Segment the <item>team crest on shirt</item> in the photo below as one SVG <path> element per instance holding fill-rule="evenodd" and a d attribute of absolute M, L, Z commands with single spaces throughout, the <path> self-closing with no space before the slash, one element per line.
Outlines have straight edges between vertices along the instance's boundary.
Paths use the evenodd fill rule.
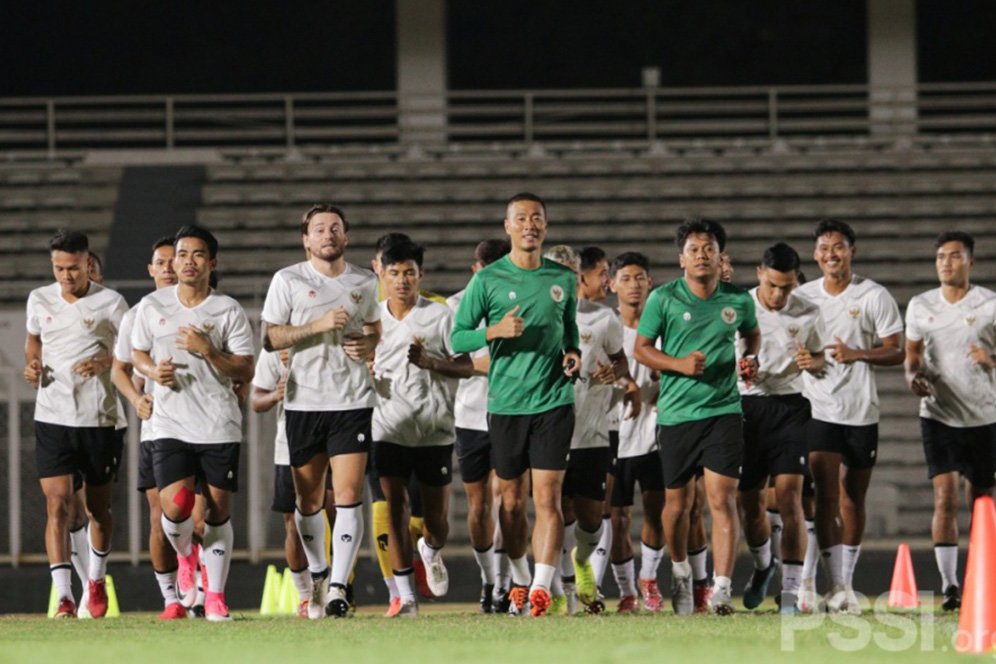
<path fill-rule="evenodd" d="M 158 322 L 159 325 L 161 326 L 165 326 L 166 324 L 166 319 L 163 317 L 161 317 Z"/>
<path fill-rule="evenodd" d="M 564 297 L 564 291 L 562 287 L 556 284 L 551 287 L 550 291 L 550 295 L 554 302 L 560 303 Z"/>
<path fill-rule="evenodd" d="M 93 318 L 84 318 L 81 322 L 84 327 L 88 330 L 92 330 L 95 322 Z"/>
<path fill-rule="evenodd" d="M 46 316 L 45 320 L 45 324 L 51 324 L 53 320 L 52 316 Z"/>
<path fill-rule="evenodd" d="M 363 299 L 363 295 L 361 291 L 355 290 L 350 293 L 350 298 L 354 304 L 360 304 Z"/>
<path fill-rule="evenodd" d="M 203 331 L 209 334 L 215 329 L 215 324 L 211 322 L 204 322 L 202 325 Z"/>
<path fill-rule="evenodd" d="M 588 330 L 580 331 L 580 338 L 582 342 L 586 343 L 590 343 L 592 336 L 592 332 Z"/>
<path fill-rule="evenodd" d="M 725 307 L 721 312 L 721 317 L 724 322 L 731 325 L 737 320 L 737 314 L 735 310 L 731 307 Z"/>
<path fill-rule="evenodd" d="M 790 324 L 787 329 L 788 334 L 792 337 L 797 337 L 800 331 L 799 326 L 794 324 Z"/>
<path fill-rule="evenodd" d="M 860 316 L 860 308 L 856 306 L 851 306 L 848 310 L 848 314 L 851 318 L 856 319 Z"/>
<path fill-rule="evenodd" d="M 510 300 L 514 300 L 517 298 L 517 294 L 515 290 L 508 292 L 508 297 Z"/>
<path fill-rule="evenodd" d="M 976 317 L 974 314 L 970 314 L 965 317 L 965 323 L 969 326 L 974 326 L 974 325 L 976 321 Z"/>
<path fill-rule="evenodd" d="M 690 312 L 685 311 L 687 312 L 684 312 L 682 317 L 685 322 L 687 322 L 691 320 L 691 316 Z"/>
<path fill-rule="evenodd" d="M 313 299 L 317 296 L 317 292 L 313 289 L 309 289 L 307 296 L 312 299 Z"/>

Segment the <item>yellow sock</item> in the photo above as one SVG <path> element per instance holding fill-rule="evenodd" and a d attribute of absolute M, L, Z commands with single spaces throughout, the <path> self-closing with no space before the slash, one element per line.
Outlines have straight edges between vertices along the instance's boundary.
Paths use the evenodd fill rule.
<path fill-rule="evenodd" d="M 327 565 L 331 568 L 332 560 L 331 548 L 332 542 L 332 527 L 328 517 L 328 513 L 323 508 L 322 513 L 325 519 L 325 534 L 324 541 Z"/>
<path fill-rule="evenodd" d="M 417 541 L 421 538 L 423 533 L 424 519 L 420 517 L 411 516 L 409 529 L 412 540 L 413 551 L 417 554 Z"/>
<path fill-rule="evenodd" d="M 383 578 L 393 578 L 393 571 L 390 563 L 388 551 L 388 531 L 390 518 L 388 506 L 386 501 L 377 501 L 372 504 L 372 522 L 376 548 L 375 548 L 379 566 L 381 570 Z"/>

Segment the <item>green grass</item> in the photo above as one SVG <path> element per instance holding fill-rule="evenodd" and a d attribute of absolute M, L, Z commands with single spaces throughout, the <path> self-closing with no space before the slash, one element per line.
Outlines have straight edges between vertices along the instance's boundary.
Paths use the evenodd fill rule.
<path fill-rule="evenodd" d="M 370 662 L 458 664 L 482 662 L 625 662 L 632 664 L 671 661 L 693 664 L 734 661 L 738 664 L 788 662 L 801 663 L 857 661 L 916 663 L 950 661 L 974 661 L 954 654 L 951 643 L 958 621 L 954 615 L 928 614 L 933 628 L 922 628 L 921 615 L 894 616 L 904 627 L 890 627 L 870 616 L 844 625 L 827 618 L 800 617 L 784 623 L 774 612 L 739 613 L 729 617 L 700 616 L 678 619 L 671 615 L 614 615 L 534 619 L 476 615 L 472 606 L 427 607 L 417 620 L 387 621 L 372 609 L 348 620 L 308 621 L 289 617 L 264 618 L 251 614 L 235 614 L 236 621 L 224 624 L 189 621 L 160 622 L 152 614 L 130 614 L 100 621 L 52 621 L 40 616 L 0 616 L 0 662 L 50 661 L 116 663 L 137 662 L 181 664 L 233 662 L 287 664 L 336 661 L 351 664 Z M 842 639 L 852 649 L 865 643 L 861 633 L 868 634 L 867 644 L 851 653 L 839 648 Z M 782 648 L 794 642 L 794 651 Z"/>

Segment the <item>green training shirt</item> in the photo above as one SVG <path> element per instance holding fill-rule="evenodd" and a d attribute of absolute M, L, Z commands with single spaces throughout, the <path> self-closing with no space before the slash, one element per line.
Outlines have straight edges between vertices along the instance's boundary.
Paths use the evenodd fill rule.
<path fill-rule="evenodd" d="M 563 354 L 566 349 L 578 348 L 579 340 L 576 318 L 576 275 L 572 270 L 545 258 L 536 270 L 518 268 L 507 255 L 474 274 L 467 287 L 455 316 L 451 337 L 452 347 L 455 353 L 469 353 L 488 345 L 491 359 L 488 380 L 488 413 L 508 415 L 535 414 L 574 402 L 574 388 L 563 372 Z M 518 316 L 524 319 L 524 332 L 519 338 L 486 340 L 486 329 L 478 326 L 483 319 L 488 327 L 497 323 L 515 306 L 519 306 Z"/>
<path fill-rule="evenodd" d="M 673 425 L 728 414 L 742 413 L 740 396 L 737 390 L 735 336 L 737 331 L 746 334 L 757 327 L 754 301 L 749 293 L 735 286 L 721 282 L 711 296 L 704 300 L 693 294 L 682 277 L 656 289 L 650 294 L 638 327 L 638 334 L 651 340 L 662 339 L 661 352 L 680 359 L 695 351 L 703 352 L 707 361 L 702 376 L 692 377 L 662 371 L 658 404 L 658 425 Z"/>

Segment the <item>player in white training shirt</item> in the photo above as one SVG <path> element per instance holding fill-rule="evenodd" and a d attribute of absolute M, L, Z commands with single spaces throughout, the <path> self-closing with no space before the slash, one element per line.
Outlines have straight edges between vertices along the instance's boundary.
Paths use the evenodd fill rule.
<path fill-rule="evenodd" d="M 806 283 L 798 289 L 799 294 L 820 306 L 828 340 L 825 371 L 818 375 L 804 373 L 804 393 L 811 403 L 812 419 L 808 431 L 810 442 L 810 465 L 816 492 L 816 534 L 832 585 L 828 603 L 829 610 L 861 613 L 851 585 L 865 527 L 865 500 L 877 456 L 879 411 L 875 368 L 901 365 L 905 355 L 903 344 L 903 324 L 896 302 L 883 286 L 853 273 L 851 265 L 856 250 L 854 232 L 846 223 L 826 218 L 816 227 L 814 258 L 823 274 L 822 278 Z"/>
<path fill-rule="evenodd" d="M 643 523 L 641 529 L 641 562 L 638 580 L 638 588 L 645 610 L 655 613 L 662 611 L 663 600 L 657 581 L 658 568 L 664 553 L 665 544 L 661 514 L 663 509 L 665 487 L 656 438 L 656 403 L 659 392 L 659 377 L 656 373 L 632 358 L 640 316 L 652 286 L 648 258 L 637 252 L 625 252 L 614 260 L 611 267 L 611 286 L 618 299 L 618 308 L 623 329 L 623 349 L 629 359 L 630 372 L 639 390 L 642 404 L 638 417 L 620 420 L 619 445 L 612 470 L 615 475 L 611 500 L 613 535 L 611 556 L 613 567 L 624 570 L 617 577 L 617 581 L 624 579 L 631 585 L 635 570 L 630 534 L 636 484 L 639 483 L 643 510 Z"/>
<path fill-rule="evenodd" d="M 479 611 L 492 614 L 497 606 L 507 611 L 508 606 L 500 607 L 509 589 L 498 582 L 501 552 L 500 533 L 493 516 L 491 443 L 487 423 L 487 373 L 490 362 L 488 350 L 485 346 L 471 354 L 474 367 L 474 376 L 459 381 L 455 399 L 454 416 L 456 437 L 455 450 L 467 498 L 467 518 L 468 532 L 475 559 L 481 572 L 482 588 Z M 480 242 L 475 249 L 475 261 L 471 269 L 473 274 L 508 253 L 511 248 L 507 240 L 492 239 Z M 464 294 L 462 290 L 447 299 L 448 305 L 455 313 Z M 504 562 L 507 567 L 507 555 Z"/>
<path fill-rule="evenodd" d="M 942 578 L 943 608 L 949 611 L 960 608 L 961 601 L 957 570 L 958 544 L 957 517 L 961 476 L 967 478 L 971 499 L 992 495 L 996 472 L 996 303 L 996 293 L 971 282 L 971 269 L 974 263 L 975 241 L 968 233 L 949 231 L 941 234 L 936 241 L 936 268 L 941 286 L 912 298 L 906 310 L 906 378 L 913 392 L 921 398 L 919 414 L 925 455 L 934 494 L 932 534 L 937 565 Z"/>
<path fill-rule="evenodd" d="M 105 576 L 113 525 L 110 509 L 112 482 L 122 455 L 121 438 L 114 433 L 120 414 L 118 399 L 110 377 L 110 356 L 127 305 L 121 295 L 88 280 L 88 239 L 83 233 L 60 230 L 49 242 L 55 283 L 33 290 L 28 297 L 24 379 L 38 390 L 34 412 L 38 474 L 47 505 L 45 540 L 51 575 L 59 600 L 56 617 L 75 618 L 77 609 L 71 591 L 71 571 L 69 543 L 69 517 L 74 494 L 74 475 L 80 473 L 87 486 L 86 503 L 92 519 L 89 531 L 88 608 L 92 618 L 104 617 L 107 607 Z"/>
<path fill-rule="evenodd" d="M 751 290 L 762 341 L 758 355 L 759 371 L 752 381 L 738 383 L 744 414 L 744 463 L 739 486 L 739 499 L 742 506 L 744 534 L 754 562 L 754 570 L 744 593 L 744 606 L 751 610 L 762 604 L 780 559 L 782 568 L 781 612 L 796 613 L 806 545 L 802 501 L 803 482 L 807 472 L 808 444 L 806 430 L 810 420 L 810 405 L 801 393 L 803 372 L 820 373 L 824 366 L 825 329 L 819 307 L 793 293 L 798 284 L 799 254 L 788 245 L 780 242 L 767 249 L 757 270 L 759 286 Z M 773 552 L 769 542 L 772 536 L 766 510 L 766 491 L 769 477 L 773 478 L 777 505 L 783 524 L 780 550 Z"/>
<path fill-rule="evenodd" d="M 310 207 L 301 220 L 301 237 L 309 259 L 278 271 L 271 282 L 262 313 L 264 345 L 268 350 L 290 349 L 290 363 L 284 403 L 289 452 L 297 498 L 296 522 L 304 545 L 313 582 L 308 616 L 314 620 L 329 615 L 344 617 L 350 612 L 345 590 L 363 537 L 362 491 L 371 439 L 371 419 L 376 397 L 366 362 L 372 355 L 381 332 L 376 276 L 345 261 L 349 227 L 342 210 L 328 203 Z M 325 517 L 322 512 L 326 474 L 331 468 L 336 504 L 331 571 L 324 550 Z"/>
<path fill-rule="evenodd" d="M 383 283 L 388 297 L 380 304 L 383 333 L 376 349 L 373 370 L 378 399 L 373 418 L 373 463 L 390 512 L 389 551 L 400 602 L 389 609 L 387 617 L 413 617 L 418 614 L 411 561 L 413 555 L 409 533 L 409 482 L 412 475 L 420 485 L 424 520 L 423 534 L 417 543 L 417 552 L 426 568 L 428 585 L 434 597 L 442 597 L 448 592 L 449 578 L 440 553 L 449 535 L 448 506 L 455 435 L 453 408 L 458 379 L 471 376 L 474 367 L 468 355 L 454 356 L 449 341 L 453 315 L 449 308 L 419 295 L 418 289 L 422 276 L 423 248 L 410 242 L 388 244 L 381 257 Z"/>
<path fill-rule="evenodd" d="M 143 298 L 136 313 L 132 335 L 132 361 L 137 370 L 156 383 L 153 392 L 153 469 L 160 497 L 163 530 L 179 556 L 196 559 L 187 563 L 196 566 L 197 553 L 192 549 L 195 481 L 201 479 L 207 508 L 203 541 L 205 569 L 208 579 L 204 613 L 209 621 L 231 620 L 224 594 L 233 546 L 231 511 L 232 493 L 237 490 L 242 431 L 242 414 L 233 383 L 247 384 L 252 379 L 254 359 L 250 325 L 244 310 L 234 299 L 214 292 L 209 285 L 212 272 L 217 268 L 218 242 L 210 232 L 194 225 L 181 228 L 176 234 L 174 266 L 179 285 L 163 288 Z"/>

